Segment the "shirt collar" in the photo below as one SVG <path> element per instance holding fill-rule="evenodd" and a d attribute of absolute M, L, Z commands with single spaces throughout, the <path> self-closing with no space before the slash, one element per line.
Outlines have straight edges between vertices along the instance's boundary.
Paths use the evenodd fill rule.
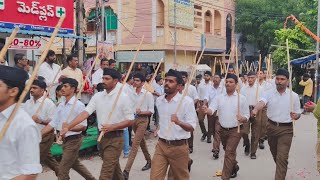
<path fill-rule="evenodd" d="M 110 92 L 108 94 L 106 90 L 104 90 L 105 97 L 106 96 L 111 96 L 118 92 L 120 89 L 122 85 L 123 84 L 118 85 L 118 83 L 113 90 Z"/>
<path fill-rule="evenodd" d="M 45 94 L 37 100 L 36 103 L 41 102 L 44 100 L 45 100 Z M 34 97 L 31 97 L 32 102 L 34 103 Z"/>
<path fill-rule="evenodd" d="M 65 99 L 63 103 L 65 105 L 73 105 L 75 101 L 75 97 L 76 99 L 75 95 L 76 96 L 75 94 L 67 103 L 68 104 L 64 103 L 67 101 Z"/>
<path fill-rule="evenodd" d="M 180 99 L 182 95 L 178 92 L 171 100 L 171 101 L 178 102 Z M 160 97 L 163 98 L 160 100 L 167 102 L 168 102 L 166 98 L 165 99 L 166 95 Z"/>
<path fill-rule="evenodd" d="M 7 119 L 8 119 L 12 112 L 16 104 L 16 103 L 12 105 L 7 108 L 1 112 L 0 111 L 0 116 L 5 117 Z"/>
<path fill-rule="evenodd" d="M 238 96 L 236 95 L 238 94 L 236 90 L 232 95 L 233 96 Z M 224 96 L 229 96 L 226 91 L 224 94 Z"/>

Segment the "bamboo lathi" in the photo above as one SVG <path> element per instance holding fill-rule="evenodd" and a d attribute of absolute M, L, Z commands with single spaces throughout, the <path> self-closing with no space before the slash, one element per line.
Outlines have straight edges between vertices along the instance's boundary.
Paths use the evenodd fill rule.
<path fill-rule="evenodd" d="M 287 56 L 288 69 L 289 73 L 289 82 L 290 98 L 290 112 L 293 112 L 293 104 L 292 89 L 292 71 L 290 63 L 290 53 L 288 39 L 286 39 Z M 296 120 L 292 119 L 293 125 L 293 131 L 295 135 L 295 121 Z"/>
<path fill-rule="evenodd" d="M 0 61 L 4 61 L 4 57 L 10 45 L 13 41 L 17 34 L 19 30 L 19 27 L 15 27 L 10 36 L 6 42 L 3 48 L 1 49 L 0 54 Z"/>
<path fill-rule="evenodd" d="M 25 88 L 20 96 L 18 101 L 15 106 L 13 110 L 5 124 L 0 133 L 0 141 L 2 140 L 10 125 L 14 118 L 24 99 L 27 94 L 28 93 L 29 93 L 30 88 L 40 68 L 40 66 L 44 61 L 53 42 L 58 33 L 59 30 L 65 18 L 65 15 L 61 16 L 52 34 L 50 39 L 46 45 L 45 49 L 40 58 L 39 59 L 38 63 L 35 67 L 33 72 L 27 83 Z"/>

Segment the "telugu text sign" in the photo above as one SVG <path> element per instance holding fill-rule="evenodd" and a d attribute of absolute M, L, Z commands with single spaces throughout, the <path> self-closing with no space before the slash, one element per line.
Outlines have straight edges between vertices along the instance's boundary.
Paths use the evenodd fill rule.
<path fill-rule="evenodd" d="M 73 0 L 0 0 L 0 28 L 13 28 L 16 26 L 23 30 L 33 30 L 49 32 L 53 32 L 54 28 L 62 15 L 66 15 L 66 17 L 59 32 L 60 33 L 73 33 L 74 29 L 74 9 Z"/>

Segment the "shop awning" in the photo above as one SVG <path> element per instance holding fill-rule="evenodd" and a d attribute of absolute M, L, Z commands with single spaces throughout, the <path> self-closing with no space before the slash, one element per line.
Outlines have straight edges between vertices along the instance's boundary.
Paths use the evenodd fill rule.
<path fill-rule="evenodd" d="M 306 64 L 312 61 L 316 60 L 316 54 L 312 54 L 312 55 L 307 56 L 295 59 L 291 61 L 291 64 L 294 65 L 299 65 Z"/>
<path fill-rule="evenodd" d="M 18 34 L 24 34 L 28 35 L 41 36 L 49 37 L 53 34 L 51 33 L 39 31 L 20 30 L 19 30 Z M 61 37 L 73 39 L 91 39 L 87 37 L 78 36 L 67 34 L 58 34 L 57 37 Z M 0 28 L 0 32 L 5 33 L 11 33 L 13 30 L 14 29 L 4 28 Z"/>

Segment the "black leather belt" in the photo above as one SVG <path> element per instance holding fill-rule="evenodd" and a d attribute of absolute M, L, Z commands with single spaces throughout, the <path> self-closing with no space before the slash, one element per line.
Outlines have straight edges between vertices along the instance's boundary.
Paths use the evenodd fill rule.
<path fill-rule="evenodd" d="M 226 128 L 225 128 L 221 126 L 222 129 L 228 131 L 238 128 L 239 127 Z M 240 129 L 244 126 L 241 124 L 240 127 Z"/>
<path fill-rule="evenodd" d="M 188 140 L 187 139 L 177 140 L 168 140 L 161 138 L 159 138 L 159 140 L 167 144 L 175 146 L 180 146 L 188 144 Z"/>
<path fill-rule="evenodd" d="M 292 126 L 292 122 L 287 123 L 283 123 L 275 122 L 269 119 L 268 120 L 269 123 L 274 125 L 277 126 Z"/>
<path fill-rule="evenodd" d="M 117 131 L 106 132 L 104 135 L 104 137 L 108 138 L 123 137 L 123 130 L 115 130 Z"/>
<path fill-rule="evenodd" d="M 66 142 L 71 140 L 78 139 L 82 137 L 82 134 L 78 134 L 74 135 L 71 135 L 67 137 L 64 138 L 65 143 Z"/>

